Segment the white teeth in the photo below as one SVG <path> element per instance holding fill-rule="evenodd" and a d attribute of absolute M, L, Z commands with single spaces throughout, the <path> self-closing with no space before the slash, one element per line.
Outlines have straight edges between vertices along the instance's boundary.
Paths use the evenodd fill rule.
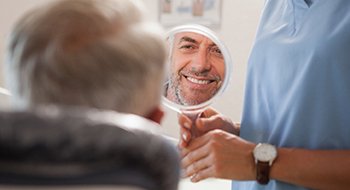
<path fill-rule="evenodd" d="M 187 77 L 188 80 L 194 83 L 199 84 L 208 84 L 211 82 L 208 80 L 201 80 L 190 77 Z"/>

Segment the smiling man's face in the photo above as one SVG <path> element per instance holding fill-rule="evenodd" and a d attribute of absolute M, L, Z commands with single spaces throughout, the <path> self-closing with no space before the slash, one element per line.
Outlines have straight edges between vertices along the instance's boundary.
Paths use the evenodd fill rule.
<path fill-rule="evenodd" d="M 191 32 L 183 32 L 175 35 L 172 49 L 171 60 L 171 74 L 167 93 L 167 97 L 171 100 L 183 105 L 196 105 L 204 102 L 213 97 L 222 85 L 222 80 L 224 79 L 225 67 L 223 55 L 217 45 L 211 40 L 203 35 Z"/>

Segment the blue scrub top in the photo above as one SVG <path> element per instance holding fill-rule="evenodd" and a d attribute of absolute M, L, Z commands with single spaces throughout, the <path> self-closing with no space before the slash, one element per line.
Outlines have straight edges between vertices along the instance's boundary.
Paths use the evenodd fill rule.
<path fill-rule="evenodd" d="M 244 109 L 241 128 L 241 137 L 255 143 L 266 142 L 273 144 L 279 147 L 292 147 L 312 149 L 350 149 L 350 0 L 267 0 L 264 9 L 254 46 L 249 60 Z M 248 190 L 252 189 L 285 190 L 306 189 L 271 179 L 269 184 L 265 186 L 260 185 L 253 181 L 245 182 L 233 181 L 232 190 Z"/>

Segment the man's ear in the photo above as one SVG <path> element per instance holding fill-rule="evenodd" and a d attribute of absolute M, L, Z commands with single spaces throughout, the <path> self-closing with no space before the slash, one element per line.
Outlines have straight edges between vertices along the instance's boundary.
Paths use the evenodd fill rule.
<path fill-rule="evenodd" d="M 146 118 L 151 120 L 159 124 L 160 124 L 162 119 L 163 119 L 164 113 L 164 112 L 160 106 L 157 107 L 151 111 Z"/>

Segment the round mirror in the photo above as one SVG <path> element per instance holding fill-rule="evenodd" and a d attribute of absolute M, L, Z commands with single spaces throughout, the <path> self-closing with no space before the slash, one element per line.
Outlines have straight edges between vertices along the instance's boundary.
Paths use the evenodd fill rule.
<path fill-rule="evenodd" d="M 182 25 L 174 28 L 168 32 L 167 39 L 169 49 L 168 68 L 164 91 L 163 101 L 165 105 L 179 112 L 188 111 L 201 110 L 210 104 L 216 98 L 222 94 L 228 85 L 231 71 L 231 65 L 232 65 L 228 50 L 215 34 L 209 29 L 200 25 Z"/>

